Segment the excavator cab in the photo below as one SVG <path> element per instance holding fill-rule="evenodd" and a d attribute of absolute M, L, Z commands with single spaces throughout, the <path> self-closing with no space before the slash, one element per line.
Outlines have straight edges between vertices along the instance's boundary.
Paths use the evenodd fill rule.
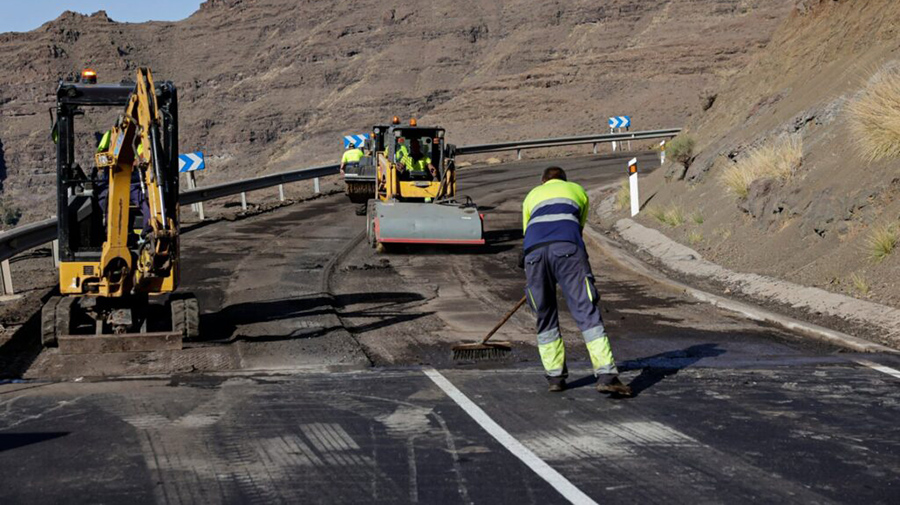
<path fill-rule="evenodd" d="M 170 82 L 154 83 L 149 69 L 138 69 L 135 80 L 112 84 L 96 84 L 96 73 L 85 71 L 79 81 L 61 81 L 57 90 L 56 116 L 51 135 L 56 145 L 60 296 L 52 297 L 42 309 L 42 343 L 46 346 L 69 344 L 74 352 L 93 350 L 139 350 L 143 348 L 181 348 L 181 338 L 197 336 L 199 311 L 195 297 L 181 294 L 173 295 L 179 283 L 178 204 L 178 108 L 176 87 Z M 95 135 L 106 138 L 99 142 Z"/>

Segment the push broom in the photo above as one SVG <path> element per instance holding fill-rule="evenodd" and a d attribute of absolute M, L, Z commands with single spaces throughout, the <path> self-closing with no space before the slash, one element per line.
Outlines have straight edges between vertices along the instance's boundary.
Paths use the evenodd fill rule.
<path fill-rule="evenodd" d="M 452 348 L 453 359 L 457 361 L 465 361 L 498 360 L 504 358 L 511 350 L 511 342 L 488 342 L 491 337 L 511 318 L 526 301 L 526 297 L 524 295 L 517 303 L 487 334 L 480 342 L 460 344 Z"/>

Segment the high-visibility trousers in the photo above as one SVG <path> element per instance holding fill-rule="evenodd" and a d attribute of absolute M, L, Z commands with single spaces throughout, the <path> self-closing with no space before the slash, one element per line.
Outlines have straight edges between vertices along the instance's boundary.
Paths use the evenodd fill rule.
<path fill-rule="evenodd" d="M 525 256 L 525 265 L 527 281 L 526 294 L 529 303 L 537 318 L 537 340 L 542 363 L 548 377 L 563 377 L 567 375 L 564 344 L 559 331 L 557 299 L 557 284 L 562 291 L 570 311 L 581 331 L 589 352 L 595 375 L 618 374 L 598 305 L 599 296 L 594 285 L 594 279 L 586 252 L 582 246 L 568 242 L 556 242 L 535 249 Z"/>

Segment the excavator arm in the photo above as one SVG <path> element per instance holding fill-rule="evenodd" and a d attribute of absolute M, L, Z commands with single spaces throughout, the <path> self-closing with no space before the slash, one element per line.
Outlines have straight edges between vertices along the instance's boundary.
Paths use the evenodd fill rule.
<path fill-rule="evenodd" d="M 139 68 L 135 88 L 129 99 L 124 112 L 110 132 L 112 140 L 107 150 L 96 154 L 97 167 L 109 171 L 109 189 L 106 238 L 101 254 L 99 296 L 118 297 L 134 291 L 149 278 L 166 276 L 173 266 L 177 233 L 176 217 L 167 215 L 168 184 L 166 178 L 170 176 L 166 169 L 160 130 L 162 122 L 156 98 L 152 75 L 149 69 Z M 142 217 L 149 224 L 147 233 L 142 234 L 139 252 L 134 260 L 127 244 L 130 231 L 129 209 L 131 202 L 133 171 L 137 171 L 141 197 L 145 199 L 150 212 Z"/>

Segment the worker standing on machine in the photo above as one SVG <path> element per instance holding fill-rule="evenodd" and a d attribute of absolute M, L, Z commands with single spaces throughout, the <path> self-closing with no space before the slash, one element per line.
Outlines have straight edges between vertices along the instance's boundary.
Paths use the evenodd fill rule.
<path fill-rule="evenodd" d="M 342 157 L 340 168 L 340 172 L 343 177 L 345 169 L 348 164 L 358 164 L 360 160 L 364 157 L 363 151 L 359 148 L 352 144 L 348 144 L 346 149 Z"/>
<path fill-rule="evenodd" d="M 589 199 L 582 186 L 567 181 L 565 171 L 558 167 L 549 167 L 543 171 L 542 183 L 528 194 L 523 204 L 523 227 L 524 231 L 523 260 L 527 281 L 526 296 L 537 318 L 537 338 L 539 351 L 549 384 L 549 392 L 564 391 L 567 374 L 564 345 L 559 329 L 557 298 L 557 283 L 562 290 L 570 311 L 583 335 L 598 382 L 597 391 L 631 396 L 631 388 L 620 381 L 615 363 L 598 306 L 599 296 L 594 285 L 594 279 L 582 237 L 582 231 L 589 213 Z"/>

